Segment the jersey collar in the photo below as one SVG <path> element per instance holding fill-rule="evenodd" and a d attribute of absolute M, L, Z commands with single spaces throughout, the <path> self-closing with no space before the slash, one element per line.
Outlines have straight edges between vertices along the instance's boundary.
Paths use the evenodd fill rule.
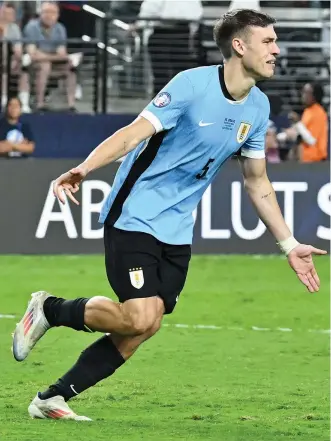
<path fill-rule="evenodd" d="M 224 78 L 224 66 L 222 65 L 218 67 L 219 80 L 222 92 L 225 98 L 229 103 L 234 105 L 243 104 L 247 99 L 249 95 L 249 93 L 247 96 L 240 100 L 235 100 L 231 95 L 227 89 L 226 86 Z"/>

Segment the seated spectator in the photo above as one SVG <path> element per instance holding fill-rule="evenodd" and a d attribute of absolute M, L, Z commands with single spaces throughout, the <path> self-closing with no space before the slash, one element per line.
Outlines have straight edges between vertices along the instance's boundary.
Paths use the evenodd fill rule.
<path fill-rule="evenodd" d="M 321 85 L 317 83 L 306 83 L 302 90 L 302 101 L 305 107 L 302 117 L 295 112 L 290 112 L 289 117 L 293 121 L 293 126 L 276 136 L 280 141 L 297 139 L 299 136 L 301 139 L 298 148 L 298 157 L 300 162 L 318 162 L 327 159 L 328 139 L 328 117 L 326 112 L 322 106 L 323 94 L 323 89 Z"/>
<path fill-rule="evenodd" d="M 5 2 L 1 5 L 0 12 L 0 37 L 9 42 L 13 42 L 11 47 L 12 53 L 11 59 L 10 74 L 11 76 L 19 76 L 21 71 L 22 45 L 20 41 L 22 37 L 20 29 L 16 21 L 16 13 L 14 4 Z M 3 108 L 7 102 L 7 98 L 9 94 L 7 90 L 7 76 L 4 72 L 2 76 L 2 95 L 1 102 Z M 5 67 L 7 64 L 7 59 L 8 55 L 7 50 L 7 45 L 4 47 L 2 63 Z"/>
<path fill-rule="evenodd" d="M 276 135 L 277 135 L 277 129 L 274 123 L 270 120 L 269 121 L 266 136 L 265 146 L 266 150 L 266 157 L 268 162 L 271 163 L 280 163 L 281 161 L 279 153 L 279 146 Z"/>
<path fill-rule="evenodd" d="M 48 81 L 50 76 L 58 77 L 65 76 L 67 81 L 67 96 L 69 108 L 74 111 L 75 102 L 76 76 L 66 48 L 66 43 L 67 37 L 66 30 L 62 24 L 58 22 L 59 14 L 59 8 L 56 2 L 43 2 L 41 6 L 40 18 L 32 20 L 25 26 L 23 33 L 24 37 L 30 41 L 27 45 L 26 51 L 31 58 L 32 65 L 29 74 L 32 70 L 36 75 L 36 97 L 38 110 L 45 110 L 45 94 Z M 28 74 L 25 73 L 20 97 L 23 105 L 23 110 L 28 109 L 30 96 L 29 79 Z"/>
<path fill-rule="evenodd" d="M 13 97 L 8 100 L 4 117 L 0 121 L 0 157 L 13 158 L 19 158 L 26 157 L 32 154 L 34 150 L 34 139 L 29 125 L 25 122 L 21 122 L 20 118 L 21 116 L 21 103 L 17 97 Z"/>

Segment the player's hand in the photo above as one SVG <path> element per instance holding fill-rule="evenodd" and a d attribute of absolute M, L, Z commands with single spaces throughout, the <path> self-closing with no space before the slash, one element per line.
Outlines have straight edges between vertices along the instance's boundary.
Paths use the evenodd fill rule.
<path fill-rule="evenodd" d="M 288 257 L 288 261 L 293 270 L 295 271 L 299 279 L 307 288 L 311 293 L 319 291 L 320 284 L 320 280 L 314 266 L 312 255 L 322 255 L 327 254 L 327 251 L 315 248 L 309 245 L 299 244 L 289 253 Z"/>
<path fill-rule="evenodd" d="M 54 181 L 53 186 L 53 195 L 63 204 L 65 204 L 64 192 L 77 206 L 79 203 L 73 195 L 79 190 L 79 186 L 82 181 L 86 176 L 88 172 L 88 169 L 82 163 L 79 167 L 74 168 L 63 174 Z"/>

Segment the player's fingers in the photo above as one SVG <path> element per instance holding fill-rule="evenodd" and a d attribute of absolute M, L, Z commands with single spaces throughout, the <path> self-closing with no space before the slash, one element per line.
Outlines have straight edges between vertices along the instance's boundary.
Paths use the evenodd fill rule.
<path fill-rule="evenodd" d="M 327 254 L 327 251 L 325 250 L 320 249 L 313 247 L 311 247 L 311 253 L 318 255 L 322 255 Z"/>
<path fill-rule="evenodd" d="M 71 191 L 74 193 L 76 193 L 79 189 L 79 185 L 76 183 L 75 183 Z"/>
<path fill-rule="evenodd" d="M 63 196 L 63 189 L 62 185 L 58 185 L 56 182 L 54 185 L 53 192 L 55 197 L 63 204 L 65 204 L 65 200 Z"/>
<path fill-rule="evenodd" d="M 71 191 L 73 190 L 73 186 L 72 185 L 68 183 L 65 183 L 62 185 L 64 189 Z"/>
<path fill-rule="evenodd" d="M 312 274 L 312 275 L 317 285 L 320 286 L 320 280 L 318 275 L 314 267 L 312 271 L 311 270 Z"/>
<path fill-rule="evenodd" d="M 306 275 L 301 274 L 297 274 L 298 277 L 301 282 L 306 286 L 309 291 L 309 292 L 313 292 L 313 289 L 309 282 L 309 281 L 306 276 Z"/>
<path fill-rule="evenodd" d="M 76 198 L 72 195 L 71 191 L 67 189 L 64 189 L 65 193 L 69 198 L 69 199 L 77 205 L 79 205 L 79 203 Z"/>
<path fill-rule="evenodd" d="M 309 282 L 311 286 L 314 290 L 314 292 L 318 292 L 319 291 L 319 287 L 316 282 L 311 272 L 309 272 L 308 274 L 307 272 L 307 277 Z"/>

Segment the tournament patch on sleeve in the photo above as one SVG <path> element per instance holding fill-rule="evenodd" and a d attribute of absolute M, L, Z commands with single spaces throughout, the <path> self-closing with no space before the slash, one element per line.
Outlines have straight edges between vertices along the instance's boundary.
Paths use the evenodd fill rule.
<path fill-rule="evenodd" d="M 169 105 L 171 101 L 171 95 L 167 92 L 161 92 L 154 98 L 153 103 L 153 105 L 156 107 L 161 108 L 165 107 Z"/>

